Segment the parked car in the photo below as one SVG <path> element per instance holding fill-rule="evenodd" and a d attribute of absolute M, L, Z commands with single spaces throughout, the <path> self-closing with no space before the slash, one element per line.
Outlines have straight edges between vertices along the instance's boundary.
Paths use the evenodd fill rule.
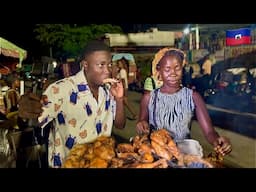
<path fill-rule="evenodd" d="M 228 109 L 236 110 L 242 112 L 251 112 L 256 113 L 255 98 L 256 93 L 255 89 L 255 85 L 256 77 L 252 75 L 253 68 L 250 69 L 243 67 L 239 68 L 232 68 L 224 70 L 214 75 L 212 81 L 211 88 L 206 90 L 204 93 L 204 97 L 207 103 L 220 107 Z"/>

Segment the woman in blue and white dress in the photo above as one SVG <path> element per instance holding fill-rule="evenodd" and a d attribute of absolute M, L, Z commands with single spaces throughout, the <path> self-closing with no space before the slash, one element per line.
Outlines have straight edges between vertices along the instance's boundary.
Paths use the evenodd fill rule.
<path fill-rule="evenodd" d="M 214 149 L 223 156 L 231 152 L 232 148 L 229 139 L 218 134 L 214 129 L 205 104 L 199 93 L 181 85 L 183 65 L 185 56 L 184 52 L 178 49 L 168 48 L 163 48 L 156 54 L 153 62 L 157 64 L 156 68 L 163 82 L 161 87 L 156 89 L 149 94 L 144 94 L 140 104 L 140 113 L 139 120 L 136 126 L 136 130 L 138 134 L 149 133 L 150 129 L 161 129 L 163 128 L 168 130 L 172 137 L 176 142 L 181 141 L 186 139 L 190 139 L 190 123 L 195 112 L 197 119 L 208 142 L 213 145 Z"/>

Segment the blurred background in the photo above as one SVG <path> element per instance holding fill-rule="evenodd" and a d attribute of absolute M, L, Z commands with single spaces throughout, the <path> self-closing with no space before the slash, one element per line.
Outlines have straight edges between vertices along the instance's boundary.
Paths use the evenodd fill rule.
<path fill-rule="evenodd" d="M 0 28 L 0 82 L 1 92 L 0 96 L 1 128 L 8 128 L 16 125 L 3 124 L 10 111 L 8 111 L 3 99 L 9 88 L 13 86 L 12 82 L 18 76 L 21 84 L 16 88 L 21 95 L 28 90 L 41 94 L 49 83 L 74 74 L 80 70 L 80 52 L 89 40 L 98 39 L 107 43 L 111 48 L 114 65 L 117 58 L 124 57 L 128 60 L 129 90 L 129 96 L 135 109 L 139 114 L 139 103 L 143 90 L 144 80 L 151 74 L 151 63 L 156 52 L 165 46 L 179 48 L 185 51 L 188 70 L 184 70 L 184 80 L 183 85 L 195 89 L 201 94 L 205 101 L 214 125 L 222 133 L 229 136 L 234 144 L 234 149 L 228 160 L 230 166 L 239 167 L 256 167 L 256 145 L 255 140 L 256 134 L 256 88 L 255 84 L 256 74 L 256 24 L 251 23 L 237 24 L 124 24 L 89 24 L 85 25 L 79 24 L 23 24 L 7 25 Z M 125 139 L 132 137 L 135 133 L 135 121 L 128 120 L 127 129 L 122 132 L 115 130 L 116 134 Z M 202 138 L 195 118 L 192 129 L 197 138 L 203 143 L 205 150 L 210 149 Z"/>

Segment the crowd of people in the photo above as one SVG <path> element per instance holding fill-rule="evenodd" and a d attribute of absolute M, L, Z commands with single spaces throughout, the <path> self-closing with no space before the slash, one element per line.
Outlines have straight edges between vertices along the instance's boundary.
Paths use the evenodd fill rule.
<path fill-rule="evenodd" d="M 148 133 L 153 130 L 166 129 L 175 141 L 191 138 L 190 131 L 190 125 L 194 112 L 206 138 L 213 147 L 216 152 L 224 156 L 230 153 L 232 148 L 229 139 L 218 134 L 212 125 L 211 121 L 204 102 L 200 94 L 188 87 L 182 85 L 183 72 L 185 63 L 185 56 L 184 52 L 178 49 L 168 48 L 163 48 L 156 53 L 152 64 L 152 73 L 151 77 L 146 79 L 144 85 L 144 91 L 141 99 L 139 117 L 134 111 L 128 101 L 128 92 L 127 73 L 122 58 L 117 62 L 117 66 L 112 66 L 111 53 L 109 47 L 101 41 L 91 41 L 86 46 L 81 57 L 80 64 L 81 70 L 74 75 L 59 80 L 48 85 L 41 98 L 32 93 L 26 93 L 19 98 L 18 109 L 18 116 L 25 122 L 29 119 L 38 119 L 38 127 L 44 129 L 51 125 L 47 139 L 48 166 L 52 168 L 58 168 L 62 166 L 71 149 L 77 144 L 89 143 L 101 136 L 111 136 L 113 127 L 120 129 L 124 129 L 126 124 L 126 107 L 132 115 L 131 120 L 137 120 L 136 127 L 137 134 L 141 134 Z M 114 79 L 110 84 L 106 85 L 104 80 L 110 78 Z"/>

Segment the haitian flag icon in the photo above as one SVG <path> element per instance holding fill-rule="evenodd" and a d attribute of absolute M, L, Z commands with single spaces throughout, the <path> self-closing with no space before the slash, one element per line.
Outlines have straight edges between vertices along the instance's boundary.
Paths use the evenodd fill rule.
<path fill-rule="evenodd" d="M 238 45 L 251 44 L 251 30 L 248 28 L 240 28 L 242 29 L 231 30 L 227 30 L 226 33 L 226 46 L 233 46 Z"/>

